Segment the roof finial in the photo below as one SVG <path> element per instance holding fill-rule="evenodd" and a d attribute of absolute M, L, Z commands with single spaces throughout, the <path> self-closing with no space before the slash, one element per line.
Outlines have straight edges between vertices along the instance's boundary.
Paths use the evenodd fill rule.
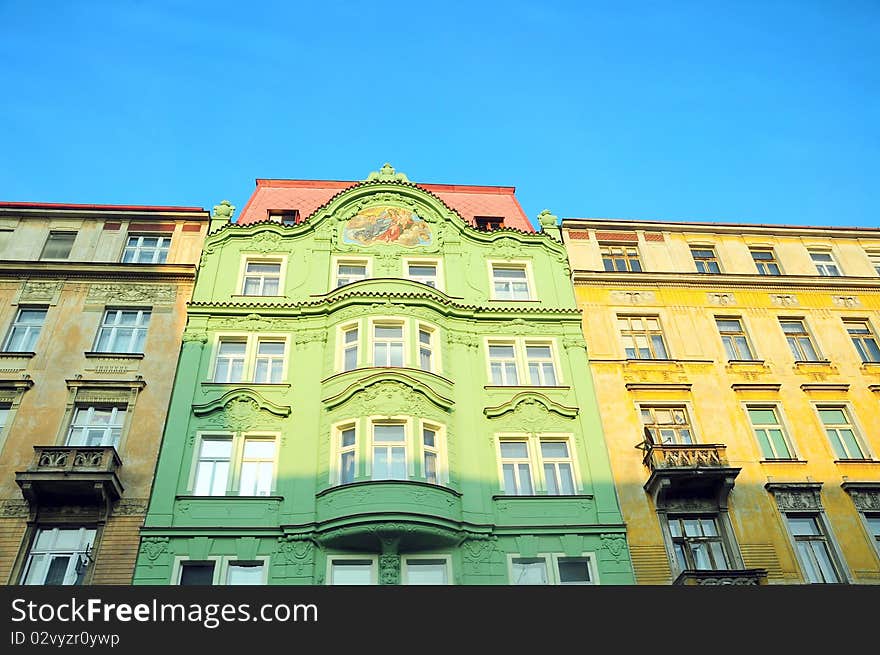
<path fill-rule="evenodd" d="M 409 182 L 407 176 L 403 173 L 397 173 L 391 164 L 386 162 L 380 169 L 379 171 L 375 171 L 370 173 L 367 179 L 368 181 L 377 180 L 383 180 Z"/>
<path fill-rule="evenodd" d="M 222 200 L 220 204 L 213 207 L 213 212 L 212 219 L 225 220 L 230 221 L 236 208 L 236 207 L 227 200 Z"/>
<path fill-rule="evenodd" d="M 549 228 L 556 227 L 558 223 L 558 217 L 552 214 L 548 209 L 543 209 L 540 213 L 537 218 L 542 231 L 547 232 Z M 552 236 L 556 239 L 556 235 L 548 232 Z"/>

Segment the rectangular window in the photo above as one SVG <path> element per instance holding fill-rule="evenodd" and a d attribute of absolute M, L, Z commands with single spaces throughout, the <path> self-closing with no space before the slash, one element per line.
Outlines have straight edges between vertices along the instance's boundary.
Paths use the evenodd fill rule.
<path fill-rule="evenodd" d="M 592 558 L 588 556 L 571 556 L 540 554 L 534 557 L 511 556 L 510 561 L 511 585 L 579 585 L 594 584 Z"/>
<path fill-rule="evenodd" d="M 423 470 L 426 481 L 432 484 L 439 484 L 440 482 L 438 471 L 439 453 L 439 439 L 437 430 L 426 426 L 422 431 Z"/>
<path fill-rule="evenodd" d="M 817 409 L 827 435 L 837 458 L 842 460 L 849 459 L 861 460 L 866 458 L 858 439 L 855 428 L 852 423 L 847 409 L 842 406 L 818 406 Z"/>
<path fill-rule="evenodd" d="M 75 408 L 73 419 L 68 432 L 66 445 L 73 446 L 112 446 L 118 448 L 125 419 L 126 411 L 125 406 L 81 406 Z"/>
<path fill-rule="evenodd" d="M 122 263 L 136 263 L 161 264 L 166 262 L 172 237 L 164 236 L 136 235 L 129 235 L 127 241 L 122 258 Z"/>
<path fill-rule="evenodd" d="M 474 220 L 477 228 L 481 230 L 488 231 L 500 229 L 504 226 L 504 217 L 494 216 L 475 216 Z"/>
<path fill-rule="evenodd" d="M 531 298 L 526 268 L 523 264 L 518 266 L 493 264 L 492 271 L 494 298 L 501 300 L 530 300 Z"/>
<path fill-rule="evenodd" d="M 618 316 L 617 320 L 627 359 L 667 359 L 668 357 L 663 335 L 658 317 L 646 316 Z"/>
<path fill-rule="evenodd" d="M 420 326 L 418 331 L 419 339 L 419 360 L 421 369 L 430 372 L 434 372 L 434 333 L 433 331 Z"/>
<path fill-rule="evenodd" d="M 243 446 L 239 485 L 239 496 L 263 496 L 270 495 L 272 491 L 276 450 L 276 443 L 274 439 L 258 438 L 246 438 Z"/>
<path fill-rule="evenodd" d="M 758 274 L 762 275 L 777 276 L 781 275 L 781 271 L 772 249 L 767 249 L 751 248 L 750 252 L 755 263 Z"/>
<path fill-rule="evenodd" d="M 843 323 L 863 363 L 864 362 L 880 362 L 880 347 L 876 336 L 867 320 L 849 319 L 844 319 Z"/>
<path fill-rule="evenodd" d="M 239 339 L 220 339 L 215 365 L 214 382 L 228 383 L 245 381 L 245 367 L 247 348 L 247 341 Z"/>
<path fill-rule="evenodd" d="M 575 493 L 575 488 L 572 464 L 568 443 L 560 440 L 540 440 L 540 450 L 547 495 L 571 495 Z"/>
<path fill-rule="evenodd" d="M 40 258 L 42 260 L 66 260 L 69 256 L 76 237 L 76 232 L 53 232 L 49 233 Z"/>
<path fill-rule="evenodd" d="M 516 585 L 545 585 L 549 584 L 547 561 L 545 557 L 514 557 L 511 561 L 511 584 Z"/>
<path fill-rule="evenodd" d="M 280 383 L 283 379 L 283 371 L 285 359 L 285 350 L 286 342 L 282 340 L 259 339 L 257 343 L 257 351 L 256 356 L 254 382 L 259 383 Z"/>
<path fill-rule="evenodd" d="M 368 585 L 377 584 L 375 560 L 371 558 L 330 558 L 330 564 L 329 585 Z"/>
<path fill-rule="evenodd" d="M 187 560 L 180 563 L 179 584 L 189 586 L 200 586 L 213 585 L 215 562 L 211 561 Z"/>
<path fill-rule="evenodd" d="M 748 337 L 739 318 L 716 317 L 716 324 L 722 339 L 726 355 L 728 360 L 737 361 L 749 361 L 755 359 Z"/>
<path fill-rule="evenodd" d="M 231 437 L 206 437 L 201 440 L 194 484 L 194 495 L 205 496 L 224 496 L 227 491 L 233 442 Z"/>
<path fill-rule="evenodd" d="M 151 315 L 150 310 L 131 310 L 107 309 L 96 339 L 95 352 L 126 353 L 143 353 L 146 336 Z"/>
<path fill-rule="evenodd" d="M 241 295 L 254 296 L 276 296 L 280 295 L 281 262 L 273 261 L 262 261 L 250 260 L 246 262 Z"/>
<path fill-rule="evenodd" d="M 269 219 L 285 225 L 292 226 L 298 224 L 300 217 L 300 213 L 298 209 L 271 209 L 266 211 Z"/>
<path fill-rule="evenodd" d="M 787 319 L 780 318 L 780 324 L 789 346 L 794 357 L 795 361 L 819 361 L 818 352 L 811 336 L 807 329 L 803 320 Z"/>
<path fill-rule="evenodd" d="M 96 530 L 84 528 L 52 528 L 50 529 L 38 529 L 29 552 L 22 579 L 24 585 L 82 585 L 89 564 L 89 557 Z"/>
<path fill-rule="evenodd" d="M 0 404 L 0 435 L 1 435 L 9 420 L 9 414 L 11 407 L 7 404 Z"/>
<path fill-rule="evenodd" d="M 604 270 L 608 272 L 618 271 L 619 272 L 642 272 L 638 249 L 634 246 L 613 246 L 607 245 L 600 247 Z"/>
<path fill-rule="evenodd" d="M 435 288 L 437 287 L 437 265 L 432 263 L 418 263 L 415 262 L 407 264 L 407 268 L 408 278 L 413 281 L 422 283 Z"/>
<path fill-rule="evenodd" d="M 367 267 L 366 263 L 342 262 L 337 263 L 336 288 L 361 280 L 366 279 L 367 275 Z"/>
<path fill-rule="evenodd" d="M 372 476 L 374 480 L 388 479 L 407 480 L 406 430 L 404 423 L 377 423 L 372 425 L 373 435 L 373 447 Z"/>
<path fill-rule="evenodd" d="M 230 585 L 260 585 L 264 584 L 264 561 L 256 561 L 234 560 L 227 563 L 225 584 Z"/>
<path fill-rule="evenodd" d="M 493 385 L 512 386 L 519 385 L 518 378 L 515 348 L 514 344 L 490 344 L 488 348 L 489 352 L 489 361 L 492 383 Z"/>
<path fill-rule="evenodd" d="M 877 274 L 880 275 L 880 252 L 869 252 L 868 256 L 870 263 L 874 269 Z"/>
<path fill-rule="evenodd" d="M 810 256 L 817 269 L 818 274 L 822 276 L 841 276 L 841 272 L 831 253 L 828 251 L 809 250 Z"/>
<path fill-rule="evenodd" d="M 357 325 L 343 330 L 343 370 L 347 371 L 356 369 L 358 365 L 359 341 L 359 330 Z"/>
<path fill-rule="evenodd" d="M 830 551 L 827 537 L 816 516 L 785 514 L 786 520 L 795 543 L 796 551 L 807 583 L 840 583 L 841 579 L 836 568 Z"/>
<path fill-rule="evenodd" d="M 354 482 L 356 473 L 356 431 L 354 426 L 348 426 L 338 430 L 339 448 L 339 484 L 348 484 Z"/>
<path fill-rule="evenodd" d="M 682 406 L 655 407 L 651 406 L 640 406 L 641 418 L 647 434 L 651 436 L 652 444 L 674 444 L 685 445 L 694 443 L 694 438 L 686 407 Z"/>
<path fill-rule="evenodd" d="M 43 324 L 47 314 L 47 308 L 34 308 L 20 307 L 17 312 L 16 317 L 11 326 L 3 347 L 4 352 L 33 352 Z"/>
<path fill-rule="evenodd" d="M 449 584 L 448 559 L 444 558 L 415 558 L 405 557 L 403 560 L 403 584 L 412 585 L 444 585 Z"/>
<path fill-rule="evenodd" d="M 531 385 L 542 386 L 556 386 L 557 380 L 552 349 L 550 345 L 541 345 L 537 344 L 533 345 L 526 343 L 525 347 L 526 353 L 526 360 Z"/>
<path fill-rule="evenodd" d="M 728 570 L 729 564 L 723 546 L 722 538 L 719 534 L 716 519 L 712 517 L 688 516 L 669 517 L 668 522 L 677 564 L 681 570 Z"/>
<path fill-rule="evenodd" d="M 708 273 L 717 274 L 721 272 L 717 256 L 715 250 L 711 247 L 702 246 L 700 247 L 691 247 L 691 253 L 695 263 L 698 272 L 703 273 Z"/>
<path fill-rule="evenodd" d="M 792 451 L 788 444 L 785 432 L 776 408 L 771 406 L 748 406 L 747 411 L 752 428 L 761 450 L 763 458 L 768 460 L 779 459 L 793 459 Z"/>
<path fill-rule="evenodd" d="M 380 367 L 402 367 L 404 363 L 404 330 L 403 325 L 375 324 L 373 328 L 373 365 Z"/>
<path fill-rule="evenodd" d="M 500 441 L 500 448 L 504 493 L 508 495 L 534 495 L 532 480 L 529 452 L 529 444 L 525 441 Z"/>
<path fill-rule="evenodd" d="M 866 514 L 865 517 L 866 524 L 874 545 L 880 554 L 880 514 Z"/>
<path fill-rule="evenodd" d="M 575 557 L 555 556 L 555 570 L 558 576 L 558 584 L 565 585 L 580 585 L 593 584 L 592 565 L 591 558 L 587 557 Z"/>

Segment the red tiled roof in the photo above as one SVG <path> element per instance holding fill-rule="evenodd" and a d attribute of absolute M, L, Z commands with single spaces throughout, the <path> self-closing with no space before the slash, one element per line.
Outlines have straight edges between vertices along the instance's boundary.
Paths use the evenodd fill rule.
<path fill-rule="evenodd" d="M 280 180 L 256 179 L 257 186 L 235 223 L 242 225 L 267 220 L 269 210 L 281 210 L 298 209 L 301 217 L 305 219 L 321 206 L 342 190 L 359 183 L 348 181 L 295 180 Z M 535 232 L 514 194 L 515 187 L 427 184 L 415 183 L 420 187 L 436 195 L 471 224 L 475 226 L 474 216 L 504 216 L 504 226 L 530 232 Z"/>
<path fill-rule="evenodd" d="M 157 212 L 205 212 L 205 208 L 197 207 L 169 206 L 112 205 L 100 204 L 43 203 L 39 202 L 18 202 L 0 201 L 0 208 L 19 209 L 73 210 L 112 211 Z"/>

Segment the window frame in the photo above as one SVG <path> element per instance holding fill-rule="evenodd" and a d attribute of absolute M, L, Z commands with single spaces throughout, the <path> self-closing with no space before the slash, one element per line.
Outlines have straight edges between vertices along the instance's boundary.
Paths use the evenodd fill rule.
<path fill-rule="evenodd" d="M 39 261 L 70 261 L 70 257 L 76 244 L 76 240 L 79 230 L 59 229 L 57 230 L 50 230 L 47 235 L 40 253 Z M 71 241 L 70 248 L 65 257 L 46 257 L 45 255 L 46 249 L 53 237 L 58 235 L 73 235 L 73 240 Z"/>
<path fill-rule="evenodd" d="M 511 260 L 487 259 L 486 262 L 488 272 L 489 286 L 489 301 L 512 302 L 526 302 L 535 301 L 538 299 L 532 267 L 532 261 L 523 259 Z M 500 270 L 524 270 L 528 294 L 528 298 L 502 298 L 498 297 L 495 287 L 495 271 L 496 267 Z"/>
<path fill-rule="evenodd" d="M 333 564 L 335 561 L 350 560 L 370 560 L 370 573 L 371 579 L 367 586 L 371 586 L 378 585 L 379 581 L 378 572 L 378 555 L 374 554 L 328 554 L 326 556 L 326 561 L 325 584 L 329 586 L 335 586 L 333 580 Z"/>
<path fill-rule="evenodd" d="M 27 549 L 19 578 L 19 584 L 25 586 L 46 586 L 46 580 L 52 560 L 58 556 L 70 555 L 70 560 L 67 565 L 61 585 L 66 586 L 85 586 L 88 578 L 92 572 L 94 561 L 91 557 L 95 544 L 98 539 L 98 527 L 88 527 L 84 525 L 73 527 L 66 525 L 43 524 L 35 526 L 30 538 L 30 542 Z M 34 548 L 42 532 L 63 531 L 75 531 L 81 533 L 77 549 L 63 549 L 55 547 L 45 551 L 34 553 Z M 27 580 L 35 554 L 49 556 L 49 563 L 42 572 L 42 581 L 38 583 L 28 583 Z M 78 585 L 74 582 L 65 582 L 75 571 L 78 561 L 77 557 L 86 556 L 87 562 L 83 577 Z M 57 533 L 54 540 L 57 541 Z"/>
<path fill-rule="evenodd" d="M 383 316 L 381 317 L 370 317 L 368 321 L 367 346 L 368 363 L 370 367 L 389 368 L 411 368 L 411 337 L 410 333 L 411 321 L 406 318 Z M 375 333 L 377 327 L 399 327 L 401 331 L 401 366 L 394 366 L 390 364 L 377 364 L 375 347 L 378 342 L 391 344 L 397 341 L 383 337 L 377 340 Z M 391 361 L 391 349 L 388 347 L 388 361 Z"/>
<path fill-rule="evenodd" d="M 539 336 L 533 337 L 494 335 L 489 337 L 484 337 L 483 343 L 485 355 L 485 367 L 487 379 L 487 386 L 551 388 L 566 385 L 562 370 L 557 339 L 552 337 L 544 338 Z M 527 351 L 528 346 L 537 347 L 550 347 L 553 369 L 556 380 L 556 385 L 538 385 L 532 384 Z M 492 365 L 493 361 L 513 362 L 516 370 L 516 384 L 497 383 L 493 378 Z M 492 360 L 490 346 L 505 346 L 513 348 L 513 360 Z M 506 377 L 506 373 L 502 373 L 502 377 Z"/>
<path fill-rule="evenodd" d="M 111 306 L 105 307 L 92 347 L 92 352 L 111 354 L 145 354 L 149 329 L 153 316 L 153 307 L 119 307 Z M 117 338 L 116 334 L 119 329 L 130 329 L 134 330 L 129 339 L 129 349 L 121 350 L 117 349 L 107 350 L 98 350 L 105 329 L 111 332 L 110 343 L 116 344 Z M 119 324 L 119 317 L 126 312 L 137 312 L 139 322 L 132 325 Z M 143 335 L 136 341 L 142 341 L 141 350 L 131 349 L 131 343 L 139 334 Z M 112 324 L 108 323 L 109 314 L 117 312 L 117 322 Z M 140 322 L 146 316 L 145 324 Z"/>
<path fill-rule="evenodd" d="M 797 317 L 777 316 L 777 320 L 780 330 L 788 348 L 789 353 L 793 356 L 795 363 L 800 362 L 813 363 L 826 361 L 815 337 L 805 317 Z M 800 358 L 796 355 L 788 338 L 794 338 L 797 345 L 797 349 L 800 354 L 805 355 L 800 339 L 804 339 L 804 334 L 813 349 L 816 359 Z M 791 337 L 782 324 L 785 323 L 799 322 L 803 327 L 803 332 Z"/>
<path fill-rule="evenodd" d="M 416 479 L 415 473 L 413 443 L 413 427 L 414 419 L 409 416 L 370 416 L 368 420 L 366 434 L 368 440 L 365 479 L 374 482 L 401 481 L 411 481 Z M 383 448 L 390 453 L 393 448 L 401 448 L 398 444 L 403 444 L 404 454 L 405 477 L 401 478 L 389 477 L 376 478 L 375 461 L 376 448 Z M 376 426 L 400 426 L 403 431 L 403 440 L 399 442 L 376 442 L 375 431 Z M 389 458 L 388 464 L 389 472 L 393 468 Z"/>
<path fill-rule="evenodd" d="M 373 277 L 373 258 L 365 256 L 354 256 L 334 255 L 331 259 L 331 266 L 329 287 L 329 291 L 331 292 L 359 281 L 370 279 Z M 339 265 L 365 266 L 365 276 L 353 282 L 349 282 L 343 285 L 338 285 L 339 275 Z"/>
<path fill-rule="evenodd" d="M 645 314 L 615 313 L 614 317 L 616 330 L 619 341 L 623 347 L 624 358 L 631 361 L 639 360 L 646 361 L 665 361 L 673 359 L 666 341 L 663 320 L 659 314 Z M 647 328 L 637 331 L 632 328 L 632 319 L 638 319 L 645 321 L 652 319 L 656 320 L 659 327 L 656 331 Z M 639 349 L 635 338 L 638 335 L 646 337 L 652 357 L 646 358 L 638 357 Z M 654 343 L 652 339 L 655 332 L 659 334 L 665 357 L 656 357 Z M 627 337 L 632 341 L 634 357 L 631 358 L 627 352 Z M 624 331 L 619 324 L 622 319 L 627 320 L 629 327 L 626 331 L 628 335 L 624 335 Z"/>
<path fill-rule="evenodd" d="M 277 494 L 278 477 L 278 469 L 281 456 L 282 436 L 280 432 L 260 430 L 226 431 L 209 430 L 196 432 L 191 457 L 191 465 L 185 492 L 189 495 L 196 496 L 200 498 L 224 498 L 233 497 L 264 498 L 273 496 Z M 206 440 L 230 439 L 231 443 L 230 457 L 224 494 L 212 494 L 202 495 L 196 494 L 196 488 L 202 443 Z M 244 451 L 246 442 L 251 440 L 270 441 L 274 442 L 274 454 L 272 470 L 272 477 L 268 494 L 255 495 L 241 495 L 241 473 L 244 462 Z"/>
<path fill-rule="evenodd" d="M 709 275 L 724 274 L 724 269 L 721 265 L 721 261 L 714 245 L 707 245 L 696 243 L 689 243 L 689 250 L 696 269 L 696 273 Z M 701 257 L 698 259 L 694 251 L 706 251 L 711 252 L 711 257 L 707 258 Z M 700 263 L 705 264 L 705 268 L 710 269 L 713 262 L 718 270 L 700 270 Z"/>
<path fill-rule="evenodd" d="M 181 578 L 185 563 L 190 562 L 206 564 L 210 562 L 213 563 L 212 579 L 211 586 L 219 586 L 220 576 L 220 571 L 223 555 L 210 555 L 202 559 L 191 558 L 189 555 L 175 555 L 172 566 L 171 584 L 175 586 L 181 586 Z M 188 586 L 196 586 L 194 585 L 185 585 Z"/>
<path fill-rule="evenodd" d="M 513 567 L 515 559 L 543 559 L 545 563 L 545 570 L 547 574 L 547 586 L 574 586 L 599 585 L 600 581 L 596 555 L 594 551 L 586 551 L 579 555 L 574 556 L 559 552 L 541 552 L 531 556 L 525 556 L 520 553 L 507 553 L 507 584 L 511 586 L 535 586 L 533 585 L 516 585 L 513 580 Z M 559 571 L 559 560 L 564 558 L 579 559 L 587 559 L 589 566 L 590 582 L 562 583 Z"/>
<path fill-rule="evenodd" d="M 781 403 L 762 401 L 744 401 L 742 405 L 752 438 L 757 447 L 763 462 L 794 462 L 801 461 L 786 418 Z M 749 412 L 750 409 L 759 410 L 772 410 L 777 420 L 777 424 L 782 432 L 782 438 L 789 452 L 789 457 L 785 458 L 779 457 L 768 458 L 756 433 L 756 427 Z M 768 435 L 767 440 L 769 445 L 775 450 L 775 446 Z"/>
<path fill-rule="evenodd" d="M 271 385 L 288 384 L 291 353 L 291 333 L 270 332 L 262 333 L 228 331 L 215 333 L 213 337 L 213 344 L 206 382 L 217 384 L 242 384 Z M 263 341 L 276 342 L 284 342 L 285 346 L 281 382 L 255 382 L 259 343 Z M 236 342 L 245 344 L 243 371 L 242 379 L 237 381 L 229 381 L 217 380 L 217 365 L 221 344 L 225 342 Z"/>
<path fill-rule="evenodd" d="M 861 360 L 862 364 L 880 363 L 880 339 L 873 327 L 872 323 L 868 318 L 842 317 L 842 322 L 849 338 Z M 849 331 L 852 324 L 862 324 L 867 331 L 866 335 L 854 335 Z M 870 348 L 867 348 L 864 344 L 865 341 L 873 341 L 874 345 L 878 350 L 877 358 L 871 358 Z"/>
<path fill-rule="evenodd" d="M 34 352 L 44 328 L 48 315 L 49 305 L 18 305 L 14 316 L 7 330 L 3 343 L 2 353 Z M 43 311 L 44 313 L 41 322 L 37 328 L 37 333 L 33 340 L 31 346 L 34 350 L 10 350 L 9 346 L 13 336 L 15 329 L 19 324 L 21 313 L 25 311 Z M 32 324 L 21 324 L 25 326 L 25 334 L 29 336 L 33 326 Z"/>
<path fill-rule="evenodd" d="M 747 246 L 758 275 L 773 277 L 784 275 L 784 270 L 776 254 L 775 248 L 771 246 L 754 246 Z M 768 259 L 757 260 L 753 255 L 757 252 L 769 252 L 771 257 Z M 769 268 L 771 265 L 775 266 L 778 272 L 776 273 L 769 272 Z M 768 269 L 768 272 L 762 272 L 762 267 Z"/>
<path fill-rule="evenodd" d="M 576 447 L 576 439 L 572 433 L 545 432 L 539 433 L 501 432 L 494 435 L 496 463 L 496 471 L 498 478 L 498 488 L 500 495 L 513 497 L 520 496 L 542 496 L 564 498 L 583 494 L 583 483 L 579 468 L 579 452 Z M 549 494 L 544 470 L 544 459 L 541 449 L 542 442 L 566 442 L 568 450 L 573 484 L 573 494 Z M 525 443 L 527 447 L 527 459 L 532 489 L 532 494 L 509 493 L 505 486 L 504 465 L 505 461 L 501 449 L 501 443 L 516 442 Z M 516 471 L 518 486 L 519 488 L 519 467 Z M 523 461 L 518 459 L 514 461 Z"/>
<path fill-rule="evenodd" d="M 402 278 L 412 281 L 432 286 L 410 276 L 409 269 L 410 266 L 435 266 L 434 286 L 432 288 L 445 292 L 444 274 L 443 267 L 443 260 L 439 258 L 409 257 L 402 258 Z"/>
<path fill-rule="evenodd" d="M 120 263 L 133 264 L 166 264 L 170 253 L 170 249 L 172 241 L 172 235 L 164 233 L 148 233 L 138 232 L 132 233 L 130 232 L 126 234 L 126 240 L 119 261 Z M 156 238 L 160 240 L 155 249 L 150 248 L 147 250 L 154 250 L 154 255 L 152 259 L 156 260 L 156 254 L 160 254 L 164 253 L 164 257 L 159 261 L 142 261 L 137 258 L 127 262 L 125 259 L 126 254 L 131 248 L 130 241 L 135 238 L 139 244 L 133 247 L 134 256 L 138 258 L 144 249 L 140 242 L 145 238 Z"/>
<path fill-rule="evenodd" d="M 236 284 L 236 296 L 251 298 L 285 298 L 285 288 L 288 256 L 280 254 L 276 255 L 270 253 L 264 254 L 241 254 L 240 269 Z M 261 292 L 265 285 L 266 275 L 249 275 L 247 269 L 250 264 L 275 264 L 279 266 L 278 277 L 278 294 L 247 294 L 245 286 L 248 277 L 259 277 Z M 276 277 L 272 275 L 267 277 Z"/>
<path fill-rule="evenodd" d="M 802 576 L 806 584 L 840 584 L 848 582 L 849 577 L 845 567 L 844 561 L 840 557 L 836 542 L 827 520 L 824 510 L 797 511 L 780 511 L 785 529 L 791 545 Z M 798 539 L 798 537 L 807 537 L 807 535 L 801 535 L 795 536 L 792 530 L 790 522 L 791 518 L 811 518 L 817 526 L 821 535 L 814 535 L 821 537 L 832 567 L 838 579 L 834 582 L 828 582 L 812 581 L 808 579 L 807 572 L 798 544 L 802 541 L 818 541 L 818 539 L 808 539 L 804 538 Z"/>
<path fill-rule="evenodd" d="M 870 265 L 874 270 L 876 275 L 880 276 L 880 250 L 865 250 Z"/>
<path fill-rule="evenodd" d="M 684 571 L 715 571 L 720 572 L 733 570 L 738 568 L 737 559 L 734 555 L 732 544 L 729 543 L 721 513 L 717 511 L 682 512 L 667 513 L 664 519 L 664 537 L 668 539 L 673 568 L 680 573 Z M 724 560 L 725 568 L 712 568 L 704 569 L 698 568 L 692 544 L 714 542 L 719 544 Z M 689 520 L 712 521 L 717 535 L 699 536 L 686 535 L 682 524 L 682 536 L 677 537 L 673 533 L 672 526 L 674 522 L 683 522 Z M 676 546 L 679 542 L 684 543 L 683 554 L 686 564 L 694 566 L 681 567 Z M 714 555 L 709 548 L 709 554 L 714 560 Z"/>
<path fill-rule="evenodd" d="M 249 563 L 260 562 L 262 577 L 262 581 L 255 584 L 268 585 L 270 563 L 271 557 L 267 555 L 253 557 L 255 558 L 251 560 L 242 559 L 236 556 L 222 556 L 220 563 L 219 580 L 222 581 L 222 586 L 240 586 L 238 585 L 230 585 L 228 581 L 229 570 L 232 565 L 239 562 L 247 562 Z"/>
<path fill-rule="evenodd" d="M 869 449 L 867 441 L 864 437 L 864 433 L 857 421 L 856 415 L 849 402 L 811 402 L 820 427 L 820 431 L 824 433 L 836 461 L 852 461 L 856 462 L 865 461 L 874 461 L 873 456 Z M 824 410 L 840 410 L 848 421 L 847 425 L 851 428 L 855 442 L 860 451 L 861 457 L 841 457 L 828 434 L 829 429 L 838 430 L 845 424 L 835 424 L 830 428 L 824 422 L 820 412 Z M 847 450 L 845 443 L 838 434 L 837 438 L 843 450 Z"/>
<path fill-rule="evenodd" d="M 69 421 L 65 434 L 63 446 L 78 446 L 100 448 L 112 446 L 118 453 L 121 449 L 121 444 L 126 433 L 126 429 L 129 423 L 131 414 L 129 410 L 129 404 L 117 402 L 105 403 L 94 402 L 90 403 L 76 402 L 71 409 Z M 79 426 L 75 423 L 80 410 L 85 410 L 90 420 L 94 415 L 94 409 L 103 410 L 111 408 L 111 417 L 119 416 L 122 409 L 122 418 L 119 424 L 108 423 L 106 428 L 103 428 L 105 436 L 109 432 L 111 436 L 111 443 L 103 443 L 94 445 L 84 444 L 71 444 L 70 440 L 74 429 L 78 428 L 93 429 L 100 429 L 100 424 L 94 425 L 87 423 Z M 119 431 L 119 438 L 113 443 L 112 434 L 115 429 Z"/>
<path fill-rule="evenodd" d="M 688 426 L 691 436 L 691 441 L 689 444 L 678 441 L 678 427 L 673 428 L 676 432 L 675 440 L 671 442 L 659 441 L 655 441 L 653 445 L 699 445 L 704 442 L 699 438 L 699 433 L 696 428 L 695 421 L 693 417 L 693 408 L 691 402 L 679 401 L 661 401 L 657 402 L 649 401 L 635 401 L 636 411 L 644 433 L 650 426 L 644 423 L 644 419 L 642 415 L 642 411 L 649 411 L 654 421 L 651 425 L 657 426 L 658 433 L 661 428 L 658 427 L 665 424 L 656 423 L 655 410 L 667 410 L 673 412 L 676 410 L 683 410 L 686 416 Z M 671 424 L 676 426 L 681 424 Z"/>
<path fill-rule="evenodd" d="M 602 265 L 602 271 L 608 273 L 640 273 L 645 272 L 641 256 L 642 255 L 639 243 L 628 242 L 624 243 L 612 242 L 603 242 L 599 241 L 599 252 Z M 614 249 L 623 249 L 622 260 L 625 264 L 625 269 L 622 270 L 617 267 L 617 261 L 621 260 L 621 256 L 616 256 L 611 250 Z M 627 251 L 627 249 L 635 250 L 635 255 L 633 258 Z M 632 262 L 636 262 L 638 266 L 638 270 L 634 270 L 632 266 Z M 608 268 L 608 262 L 611 262 L 611 269 Z"/>
<path fill-rule="evenodd" d="M 843 270 L 830 248 L 808 247 L 807 251 L 818 275 L 824 277 L 840 277 L 844 276 Z M 817 262 L 813 255 L 828 255 L 830 262 Z M 824 272 L 833 268 L 837 273 Z"/>
<path fill-rule="evenodd" d="M 726 315 L 713 315 L 716 329 L 722 344 L 722 349 L 728 362 L 755 362 L 760 360 L 750 336 L 750 331 L 746 325 L 744 317 L 740 316 Z M 731 336 L 732 349 L 734 349 L 738 355 L 742 354 L 739 350 L 735 340 L 735 336 L 742 336 L 746 343 L 746 347 L 749 351 L 750 358 L 730 358 L 725 340 L 725 336 Z M 738 321 L 740 328 L 740 333 L 723 332 L 718 321 Z"/>
<path fill-rule="evenodd" d="M 452 556 L 448 554 L 433 554 L 425 553 L 409 554 L 403 553 L 401 558 L 400 585 L 416 586 L 408 581 L 409 565 L 409 561 L 430 560 L 444 560 L 446 576 L 446 582 L 441 584 L 426 585 L 429 586 L 447 586 L 454 585 Z"/>

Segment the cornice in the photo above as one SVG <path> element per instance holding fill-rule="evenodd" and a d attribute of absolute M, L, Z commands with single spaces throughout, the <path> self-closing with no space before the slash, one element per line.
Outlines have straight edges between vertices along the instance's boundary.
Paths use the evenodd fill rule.
<path fill-rule="evenodd" d="M 880 229 L 869 227 L 806 226 L 736 223 L 692 222 L 646 220 L 562 218 L 561 228 L 580 230 L 589 229 L 612 230 L 640 230 L 656 232 L 673 232 L 698 234 L 771 235 L 792 237 L 805 236 L 837 239 L 842 238 L 857 238 L 880 239 Z"/>
<path fill-rule="evenodd" d="M 843 276 L 837 277 L 792 275 L 774 276 L 766 276 L 755 274 L 703 274 L 680 271 L 669 272 L 625 273 L 594 271 L 580 269 L 573 272 L 572 278 L 575 286 L 596 286 L 605 287 L 611 284 L 623 286 L 634 286 L 715 289 L 739 288 L 769 291 L 795 288 L 804 289 L 820 289 L 827 292 L 842 291 L 848 292 L 857 291 L 880 292 L 880 277 L 861 277 Z"/>
<path fill-rule="evenodd" d="M 129 280 L 194 281 L 197 267 L 193 264 L 134 264 L 114 262 L 51 262 L 16 260 L 0 262 L 0 278 L 10 277 L 78 279 L 90 279 Z"/>

